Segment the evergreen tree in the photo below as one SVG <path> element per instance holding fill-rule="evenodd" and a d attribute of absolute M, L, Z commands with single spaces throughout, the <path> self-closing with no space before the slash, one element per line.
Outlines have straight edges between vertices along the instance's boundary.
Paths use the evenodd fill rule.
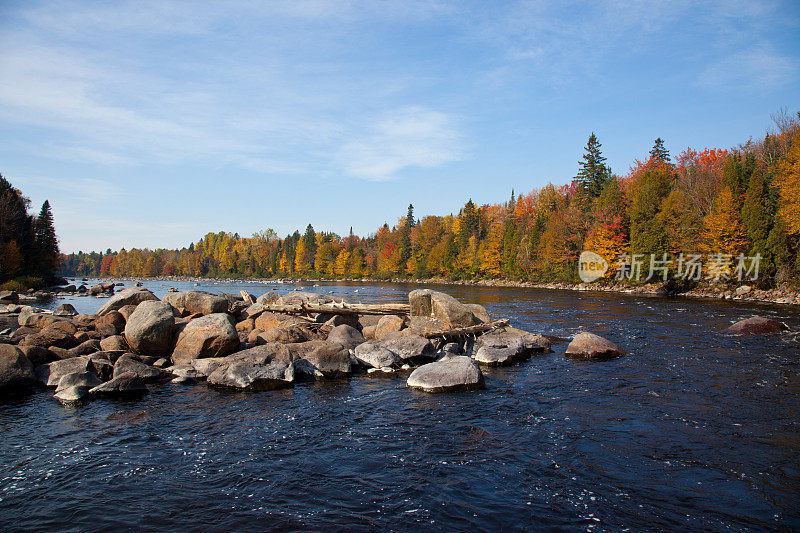
<path fill-rule="evenodd" d="M 600 143 L 593 131 L 588 140 L 582 160 L 579 164 L 579 170 L 575 179 L 579 188 L 581 196 L 585 199 L 591 200 L 599 196 L 606 182 L 610 179 L 611 173 L 610 168 L 605 164 L 606 158 L 602 155 Z"/>
<path fill-rule="evenodd" d="M 664 145 L 664 140 L 659 137 L 655 140 L 654 145 L 649 154 L 650 161 L 671 164 L 669 152 L 666 149 Z"/>
<path fill-rule="evenodd" d="M 400 241 L 400 267 L 401 271 L 405 270 L 405 265 L 411 257 L 411 244 L 410 233 L 415 224 L 413 212 L 413 204 L 409 204 L 407 214 L 404 226 L 403 225 Z"/>
<path fill-rule="evenodd" d="M 45 278 L 49 278 L 53 276 L 59 264 L 60 250 L 59 252 L 58 241 L 53 223 L 53 218 L 50 206 L 49 201 L 45 200 L 35 221 L 35 240 L 37 256 L 37 270 L 40 275 Z"/>

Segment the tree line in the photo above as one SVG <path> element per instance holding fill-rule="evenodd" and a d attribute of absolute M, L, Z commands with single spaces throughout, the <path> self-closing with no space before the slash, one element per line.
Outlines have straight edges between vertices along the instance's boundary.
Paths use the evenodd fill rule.
<path fill-rule="evenodd" d="M 622 174 L 613 173 L 607 164 L 598 137 L 591 133 L 575 177 L 563 185 L 550 184 L 521 195 L 513 192 L 506 203 L 478 205 L 469 199 L 456 215 L 415 217 L 413 205 L 392 226 L 386 223 L 367 237 L 318 232 L 310 225 L 281 239 L 271 228 L 248 237 L 226 232 L 212 233 L 182 249 L 139 249 L 71 254 L 63 257 L 64 272 L 69 275 L 241 277 L 396 278 L 414 279 L 443 278 L 454 280 L 495 279 L 577 282 L 578 257 L 582 250 L 595 251 L 614 265 L 622 254 L 675 258 L 683 253 L 759 256 L 761 279 L 770 283 L 798 280 L 800 269 L 800 113 L 795 117 L 784 112 L 774 115 L 776 130 L 731 149 L 708 148 L 700 151 L 688 148 L 673 158 L 659 137 L 648 154 Z"/>
<path fill-rule="evenodd" d="M 50 205 L 48 200 L 44 201 L 37 216 L 29 214 L 30 200 L 0 174 L 0 286 L 4 289 L 22 290 L 28 288 L 37 288 L 52 281 L 60 264 L 61 258 Z"/>

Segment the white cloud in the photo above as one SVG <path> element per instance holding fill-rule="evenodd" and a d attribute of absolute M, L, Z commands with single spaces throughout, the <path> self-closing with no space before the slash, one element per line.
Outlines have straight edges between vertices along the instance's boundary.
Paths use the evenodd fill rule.
<path fill-rule="evenodd" d="M 59 197 L 80 202 L 88 202 L 109 200 L 120 195 L 121 191 L 119 187 L 106 180 L 91 178 L 83 178 L 75 180 L 58 179 L 41 176 L 14 176 L 14 182 L 20 186 L 35 188 L 44 192 L 43 196 L 47 196 L 53 192 L 60 192 Z"/>
<path fill-rule="evenodd" d="M 727 88 L 731 90 L 761 90 L 779 87 L 791 82 L 797 77 L 798 65 L 796 61 L 778 54 L 772 47 L 765 45 L 760 45 L 734 53 L 720 61 L 711 65 L 702 72 L 697 80 L 697 86 L 714 89 Z"/>
<path fill-rule="evenodd" d="M 410 167 L 435 167 L 459 160 L 463 157 L 462 136 L 459 132 L 452 118 L 444 113 L 418 106 L 403 107 L 389 114 L 355 140 L 346 144 L 342 149 L 339 155 L 347 173 L 360 178 L 379 181 L 393 178 L 404 169 Z"/>

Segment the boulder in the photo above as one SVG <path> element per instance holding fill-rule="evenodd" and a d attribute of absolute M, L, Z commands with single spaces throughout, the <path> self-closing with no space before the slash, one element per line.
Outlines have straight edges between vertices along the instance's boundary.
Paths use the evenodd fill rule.
<path fill-rule="evenodd" d="M 191 314 L 196 313 L 201 313 L 205 315 L 216 313 L 223 313 L 227 312 L 229 303 L 226 297 L 218 294 L 214 294 L 203 291 L 184 291 L 186 292 L 168 293 L 164 296 L 163 301 L 168 303 L 178 309 L 184 309 Z"/>
<path fill-rule="evenodd" d="M 553 341 L 549 337 L 539 334 L 532 333 L 512 327 L 508 327 L 504 330 L 521 336 L 526 349 L 536 353 L 548 353 L 552 352 L 551 346 Z"/>
<path fill-rule="evenodd" d="M 84 387 L 87 393 L 89 389 L 99 385 L 102 383 L 94 371 L 84 371 L 65 374 L 60 378 L 56 387 L 56 393 L 72 387 Z"/>
<path fill-rule="evenodd" d="M 28 326 L 28 321 L 33 315 L 37 314 L 37 310 L 30 306 L 22 306 L 17 319 L 18 321 L 18 325 L 24 327 Z M 30 325 L 33 326 L 33 324 Z"/>
<path fill-rule="evenodd" d="M 346 324 L 342 324 L 333 328 L 329 334 L 328 333 L 327 341 L 332 344 L 340 344 L 348 349 L 352 349 L 365 342 L 363 335 L 355 328 Z"/>
<path fill-rule="evenodd" d="M 40 321 L 38 326 L 44 330 L 53 328 L 62 330 L 69 334 L 74 336 L 78 330 L 74 323 L 67 319 L 49 316 L 51 317 L 45 317 Z"/>
<path fill-rule="evenodd" d="M 184 364 L 182 365 L 176 365 L 166 368 L 165 371 L 177 378 L 181 378 L 183 384 L 189 380 L 193 380 L 196 381 L 205 379 L 206 375 L 198 371 L 190 364 Z"/>
<path fill-rule="evenodd" d="M 316 335 L 306 328 L 299 325 L 290 325 L 292 326 L 275 327 L 259 333 L 255 337 L 255 344 L 265 344 L 278 342 L 284 344 L 305 342 L 313 339 Z M 259 331 L 254 329 L 253 333 Z"/>
<path fill-rule="evenodd" d="M 198 373 L 204 377 L 208 376 L 220 366 L 226 363 L 229 359 L 219 357 L 221 358 L 207 358 L 192 360 L 191 365 Z"/>
<path fill-rule="evenodd" d="M 100 341 L 94 339 L 90 339 L 69 350 L 70 354 L 72 357 L 84 355 L 89 355 L 98 352 L 102 350 L 101 346 Z"/>
<path fill-rule="evenodd" d="M 255 328 L 264 331 L 274 328 L 292 325 L 300 323 L 303 323 L 303 321 L 294 316 L 283 314 L 267 312 L 263 312 L 256 317 L 254 322 Z"/>
<path fill-rule="evenodd" d="M 616 357 L 623 355 L 626 353 L 615 344 L 600 336 L 589 332 L 583 332 L 576 335 L 569 344 L 566 350 L 566 355 L 572 357 L 588 359 L 604 359 Z"/>
<path fill-rule="evenodd" d="M 19 345 L 26 346 L 37 346 L 45 348 L 56 347 L 67 349 L 71 348 L 77 345 L 77 341 L 74 336 L 59 328 L 48 327 L 37 333 L 28 335 L 20 341 Z"/>
<path fill-rule="evenodd" d="M 79 406 L 85 404 L 91 398 L 90 390 L 87 386 L 72 386 L 56 391 L 54 397 L 59 400 L 63 404 L 69 406 Z"/>
<path fill-rule="evenodd" d="M 433 317 L 441 320 L 450 328 L 465 327 L 481 323 L 481 319 L 476 316 L 468 305 L 463 304 L 448 294 L 428 289 L 420 289 L 409 292 L 409 301 L 411 309 L 411 316 Z"/>
<path fill-rule="evenodd" d="M 255 320 L 251 318 L 248 318 L 236 323 L 235 328 L 240 337 L 246 339 L 249 334 L 255 329 Z"/>
<path fill-rule="evenodd" d="M 19 295 L 14 291 L 2 290 L 0 293 L 0 303 L 9 304 L 19 304 Z"/>
<path fill-rule="evenodd" d="M 149 393 L 149 391 L 144 381 L 133 372 L 125 372 L 104 383 L 89 390 L 90 395 L 118 397 L 135 396 Z"/>
<path fill-rule="evenodd" d="M 227 355 L 238 349 L 240 340 L 236 330 L 230 320 L 230 316 L 224 313 L 214 313 L 190 321 L 179 334 L 172 357 L 173 363 L 178 364 L 185 364 L 194 359 L 206 357 L 218 357 Z"/>
<path fill-rule="evenodd" d="M 116 311 L 127 305 L 137 305 L 146 301 L 158 301 L 154 294 L 148 290 L 140 287 L 132 287 L 123 290 L 110 298 L 97 312 L 97 315 L 104 315 L 111 311 Z"/>
<path fill-rule="evenodd" d="M 70 304 L 66 303 L 61 305 L 52 313 L 56 316 L 72 317 L 78 314 L 76 309 Z"/>
<path fill-rule="evenodd" d="M 359 363 L 366 367 L 376 368 L 391 367 L 399 366 L 402 363 L 403 359 L 388 349 L 376 344 L 366 342 L 356 347 L 354 351 L 355 357 Z"/>
<path fill-rule="evenodd" d="M 81 356 L 68 359 L 59 360 L 36 368 L 36 379 L 47 387 L 56 387 L 62 377 L 68 374 L 94 371 L 94 366 L 89 356 Z"/>
<path fill-rule="evenodd" d="M 15 346 L 8 344 L 0 344 L 0 394 L 15 391 L 27 387 L 35 382 L 35 378 L 33 366 L 26 356 Z"/>
<path fill-rule="evenodd" d="M 412 362 L 421 361 L 427 359 L 432 359 L 436 356 L 434 347 L 428 339 L 415 335 L 404 335 L 382 341 L 378 344 L 394 353 L 405 362 Z"/>
<path fill-rule="evenodd" d="M 375 338 L 379 340 L 386 338 L 388 338 L 389 334 L 401 331 L 405 326 L 405 319 L 399 316 L 391 315 L 387 315 L 381 317 L 375 328 L 374 333 Z"/>
<path fill-rule="evenodd" d="M 87 333 L 89 332 L 84 331 L 78 331 L 74 336 L 79 345 L 93 338 Z"/>
<path fill-rule="evenodd" d="M 162 377 L 162 371 L 146 364 L 139 358 L 132 354 L 125 354 L 118 358 L 114 364 L 113 369 L 113 376 L 117 377 L 123 374 L 130 372 L 134 374 L 145 381 L 155 381 Z"/>
<path fill-rule="evenodd" d="M 433 393 L 442 392 L 465 391 L 477 390 L 485 388 L 483 375 L 479 367 L 469 357 L 463 356 L 445 357 L 438 361 L 423 365 L 413 371 L 407 380 L 407 387 Z"/>
<path fill-rule="evenodd" d="M 38 346 L 17 346 L 28 359 L 34 367 L 50 363 L 59 359 L 56 355 L 48 349 Z"/>
<path fill-rule="evenodd" d="M 242 358 L 223 364 L 208 376 L 207 380 L 210 385 L 251 391 L 270 390 L 292 387 L 294 382 L 294 363 L 287 363 L 282 361 L 264 362 L 254 358 Z"/>
<path fill-rule="evenodd" d="M 376 339 L 375 335 L 376 325 L 372 325 L 368 326 L 364 326 L 362 330 L 362 335 L 364 336 L 365 340 L 374 340 Z"/>
<path fill-rule="evenodd" d="M 472 357 L 476 362 L 489 366 L 501 366 L 511 364 L 529 353 L 525 346 L 522 336 L 514 333 L 502 331 L 486 333 L 478 338 L 473 348 Z"/>
<path fill-rule="evenodd" d="M 726 329 L 726 333 L 738 335 L 769 334 L 790 329 L 786 324 L 774 320 L 759 316 L 749 318 L 738 321 Z"/>
<path fill-rule="evenodd" d="M 273 290 L 261 295 L 256 299 L 255 303 L 258 304 L 264 305 L 276 303 L 280 299 L 280 294 L 276 291 Z"/>
<path fill-rule="evenodd" d="M 173 334 L 175 326 L 175 321 L 172 311 L 172 307 L 167 303 L 162 302 L 157 301 L 145 301 L 139 304 L 128 320 L 124 331 L 127 344 L 135 353 L 146 355 L 163 355 L 172 352 L 173 345 Z"/>
<path fill-rule="evenodd" d="M 315 375 L 327 378 L 338 378 L 350 376 L 351 368 L 351 361 L 348 349 L 341 344 L 331 343 L 325 343 L 309 353 L 305 358 L 314 368 Z"/>
<path fill-rule="evenodd" d="M 279 297 L 275 303 L 282 305 L 296 305 L 307 304 L 318 305 L 330 303 L 334 301 L 333 298 L 323 294 L 299 291 L 293 291 Z M 260 303 L 258 299 L 256 303 Z"/>
<path fill-rule="evenodd" d="M 353 314 L 351 315 L 321 313 L 316 315 L 315 321 L 319 323 L 323 323 L 330 328 L 334 328 L 341 325 L 348 325 L 360 331 L 361 326 L 358 320 L 358 315 Z"/>
<path fill-rule="evenodd" d="M 121 350 L 125 351 L 129 350 L 129 348 L 124 336 L 125 335 L 113 335 L 100 340 L 99 342 L 101 350 L 106 351 L 114 351 Z"/>
<path fill-rule="evenodd" d="M 255 320 L 258 316 L 265 312 L 265 309 L 263 305 L 259 303 L 255 303 L 248 306 L 248 307 L 241 311 L 239 315 L 241 319 L 251 319 Z"/>
<path fill-rule="evenodd" d="M 118 311 L 124 318 L 127 321 L 129 317 L 133 312 L 136 308 L 136 305 L 129 304 L 123 306 L 118 309 Z"/>
<path fill-rule="evenodd" d="M 126 318 L 118 311 L 112 310 L 95 320 L 94 325 L 95 330 L 99 332 L 102 338 L 118 335 L 124 331 L 126 324 Z"/>

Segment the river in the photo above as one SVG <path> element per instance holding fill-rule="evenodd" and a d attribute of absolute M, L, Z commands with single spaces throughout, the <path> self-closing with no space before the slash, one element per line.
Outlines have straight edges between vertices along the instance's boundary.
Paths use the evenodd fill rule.
<path fill-rule="evenodd" d="M 779 319 L 800 330 L 798 309 L 748 303 L 513 288 L 448 286 L 440 288 L 463 301 L 483 304 L 493 317 L 509 317 L 519 329 L 566 337 L 585 329 L 601 334 L 630 352 L 619 359 L 595 363 L 564 358 L 565 343 L 554 345 L 554 353 L 534 357 L 516 366 L 485 370 L 486 391 L 431 395 L 407 389 L 404 378 L 376 378 L 359 375 L 346 380 L 297 385 L 293 389 L 256 393 L 224 393 L 204 386 L 157 385 L 141 400 L 97 400 L 81 408 L 64 408 L 45 390 L 0 405 L 0 530 L 403 530 L 679 530 L 787 530 L 800 528 L 800 343 L 795 333 L 742 338 L 721 333 L 733 321 L 756 314 Z M 405 300 L 414 285 L 319 282 L 320 287 L 303 287 L 366 303 Z M 160 297 L 171 287 L 235 293 L 243 288 L 256 295 L 276 287 L 283 292 L 295 286 L 251 283 L 144 281 Z M 82 312 L 95 312 L 104 299 L 77 297 L 51 302 L 51 308 L 67 300 Z"/>

